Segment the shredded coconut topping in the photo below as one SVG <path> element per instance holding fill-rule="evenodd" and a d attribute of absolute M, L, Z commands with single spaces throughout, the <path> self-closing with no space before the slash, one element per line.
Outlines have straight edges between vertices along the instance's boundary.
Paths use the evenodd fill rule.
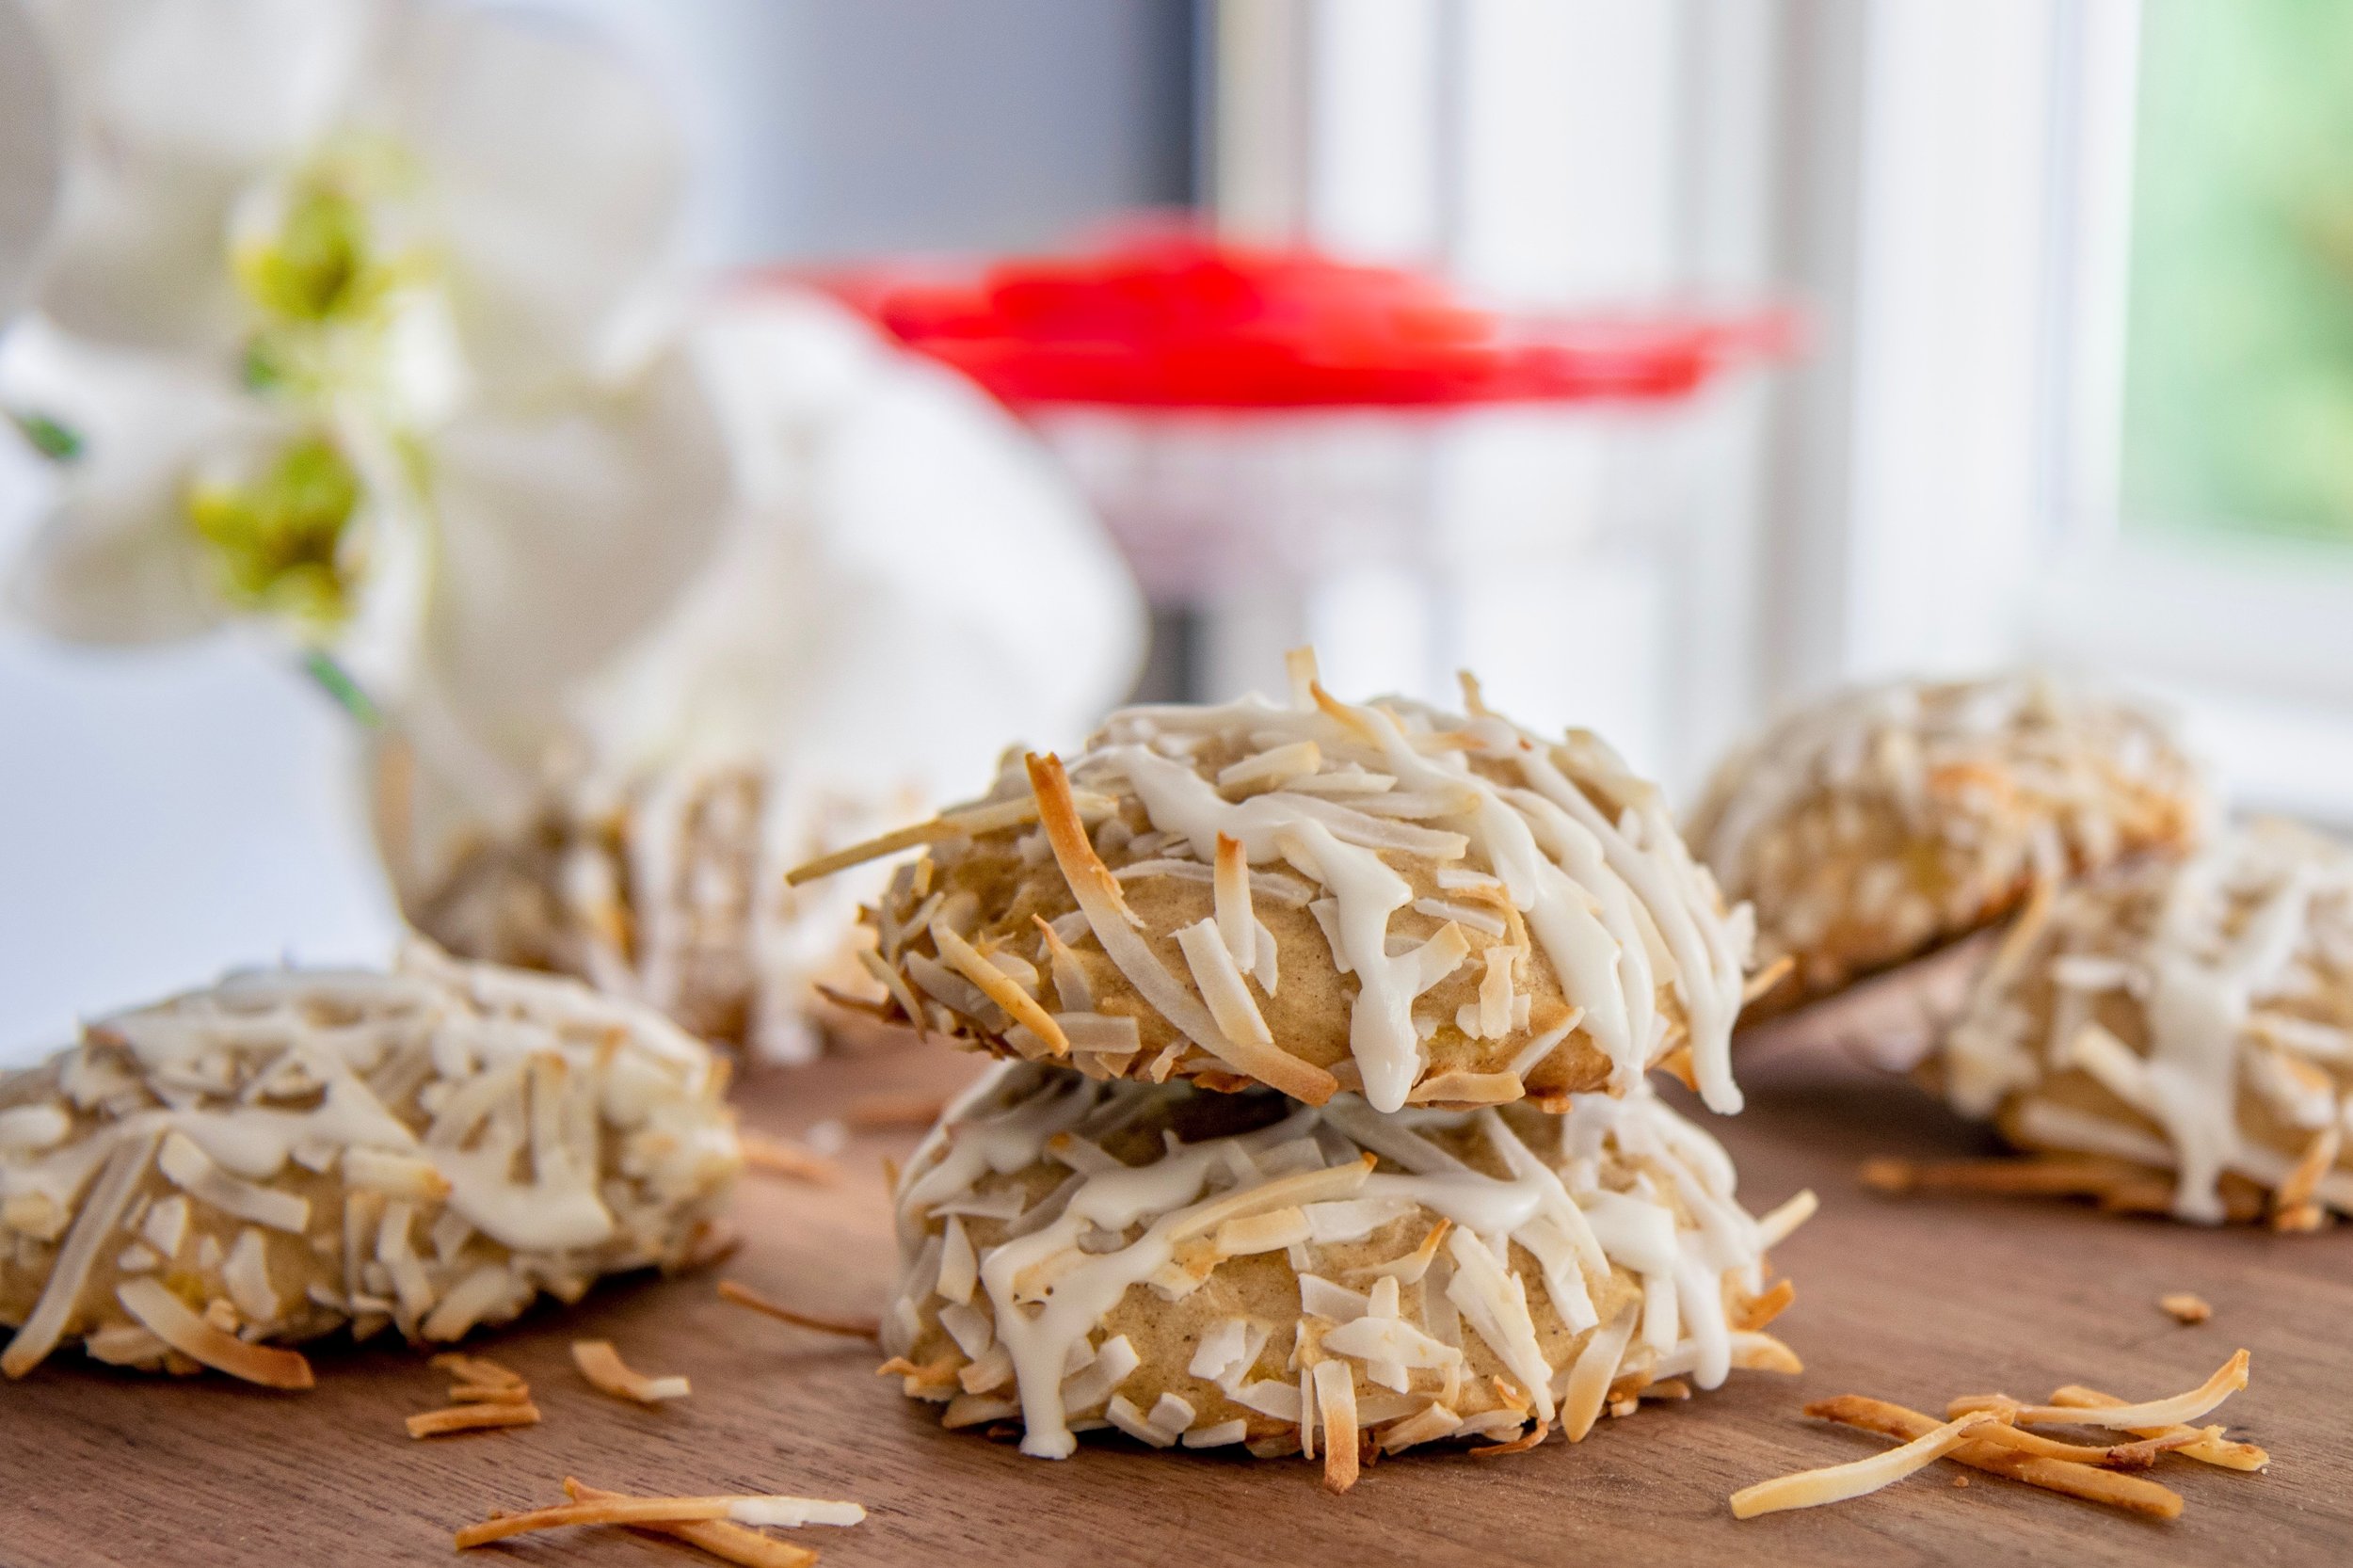
<path fill-rule="evenodd" d="M 305 1340 L 347 1324 L 361 1337 L 390 1323 L 411 1338 L 448 1339 L 515 1315 L 543 1290 L 572 1300 L 600 1272 L 683 1261 L 707 1237 L 741 1161 L 718 1064 L 708 1048 L 650 1010 L 600 996 L 575 982 L 459 962 L 413 941 L 391 973 L 290 969 L 233 974 L 214 987 L 89 1024 L 81 1043 L 37 1067 L 0 1078 L 0 1113 L 45 1133 L 0 1149 L 0 1319 L 21 1326 L 0 1368 L 21 1377 L 71 1333 L 96 1340 L 136 1319 L 156 1340 L 115 1360 L 161 1367 L 168 1348 L 245 1373 L 186 1347 L 200 1320 L 232 1342 Z"/>
<path fill-rule="evenodd" d="M 1731 897 L 1755 904 L 1761 963 L 1794 957 L 1793 981 L 1764 1000 L 1785 1006 L 1988 924 L 2013 909 L 2035 884 L 2100 869 L 2139 849 L 2187 844 L 2206 830 L 2205 783 L 2161 714 L 2032 672 L 1966 682 L 1904 681 L 1846 691 L 1788 715 L 1721 767 L 1690 825 L 1691 843 Z"/>
<path fill-rule="evenodd" d="M 768 768 L 744 762 L 680 766 L 617 786 L 599 780 L 550 790 L 533 818 L 509 836 L 475 848 L 433 886 L 404 891 L 404 903 L 419 929 L 462 956 L 571 974 L 608 993 L 654 1006 L 696 1034 L 779 1061 L 807 1061 L 819 1048 L 809 1018 L 812 982 L 845 982 L 858 962 L 845 939 L 860 900 L 879 888 L 851 876 L 822 887 L 790 888 L 782 870 L 815 852 L 871 832 L 875 808 L 811 792 Z"/>
<path fill-rule="evenodd" d="M 1761 1229 L 1737 1204 L 1722 1150 L 1642 1087 L 1625 1098 L 1579 1095 L 1561 1117 L 1529 1110 L 1377 1113 L 1353 1095 L 1314 1109 L 1269 1093 L 1203 1095 L 1187 1086 L 1096 1081 L 1048 1064 L 1006 1064 L 950 1110 L 907 1165 L 895 1189 L 904 1278 L 882 1336 L 911 1395 L 948 1402 L 950 1426 L 1018 1413 L 1027 1454 L 1067 1457 L 1080 1431 L 1109 1423 L 1150 1443 L 1235 1441 L 1233 1422 L 1258 1451 L 1321 1446 L 1353 1466 L 1360 1431 L 1390 1450 L 1443 1436 L 1589 1430 L 1611 1386 L 1673 1376 L 1713 1388 L 1737 1366 L 1795 1366 L 1786 1350 L 1754 1328 L 1789 1296 L 1765 1291 Z M 1015 1208 L 993 1198 L 1020 1193 L 1019 1222 L 983 1217 Z M 1187 1140 L 1179 1127 L 1246 1128 Z"/>
<path fill-rule="evenodd" d="M 1710 874 L 1688 854 L 1658 794 L 1589 733 L 1548 742 L 1483 709 L 1463 717 L 1396 698 L 1357 706 L 1329 696 L 1302 664 L 1302 705 L 1282 708 L 1255 697 L 1219 707 L 1146 707 L 1116 712 L 1084 751 L 1069 759 L 1011 759 L 989 796 L 942 822 L 1034 800 L 1041 826 L 953 836 L 924 833 L 928 858 L 901 870 L 875 914 L 887 985 L 914 1020 L 1016 1056 L 1065 1055 L 1053 1036 L 1005 997 L 943 974 L 940 920 L 984 954 L 1014 954 L 1038 982 L 1029 994 L 1047 1012 L 1134 1015 L 1144 1034 L 1132 1058 L 1079 1057 L 1080 1071 L 1265 1083 L 1314 1103 L 1352 1089 L 1382 1112 L 1432 1099 L 1416 1090 L 1433 1080 L 1473 1084 L 1460 1104 L 1598 1089 L 1628 1093 L 1645 1067 L 1687 1044 L 1704 1099 L 1719 1112 L 1739 1108 L 1728 1057 L 1751 943 L 1747 915 L 1726 912 Z M 918 841 L 904 833 L 873 841 L 875 855 Z"/>
<path fill-rule="evenodd" d="M 2343 1133 L 2353 1107 L 2353 853 L 2345 845 L 2288 824 L 2269 822 L 2230 831 L 2187 861 L 2140 866 L 2064 893 L 1989 967 L 1944 1044 L 1942 1064 L 1947 1095 L 1968 1115 L 1998 1115 L 2006 1130 L 2028 1146 L 2102 1156 L 2176 1173 L 2170 1208 L 2177 1218 L 2207 1224 L 2227 1218 L 2225 1177 L 2238 1177 L 2294 1204 L 2311 1202 L 2353 1213 L 2353 1176 L 2338 1163 Z"/>

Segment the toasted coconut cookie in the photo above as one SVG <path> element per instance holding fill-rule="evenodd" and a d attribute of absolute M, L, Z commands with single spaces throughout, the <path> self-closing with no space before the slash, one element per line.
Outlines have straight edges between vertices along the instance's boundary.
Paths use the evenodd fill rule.
<path fill-rule="evenodd" d="M 2169 1208 L 2176 1217 L 2203 1224 L 2270 1211 L 2292 1227 L 2328 1208 L 2353 1213 L 2353 1176 L 2339 1160 L 2353 1086 L 2353 848 L 2287 824 L 2268 823 L 2229 831 L 2187 861 L 2140 863 L 2073 888 L 2021 920 L 1983 974 L 1936 1064 L 1947 1096 L 1966 1114 L 1995 1117 L 2009 1139 L 2027 1148 L 2093 1155 L 2170 1177 Z"/>
<path fill-rule="evenodd" d="M 478 842 L 443 873 L 402 893 L 416 927 L 462 957 L 571 974 L 610 994 L 653 1005 L 696 1035 L 775 1061 L 805 1061 L 817 1053 L 820 1038 L 811 1022 L 812 982 L 856 977 L 851 935 L 860 888 L 855 882 L 795 889 L 783 883 L 782 870 L 827 843 L 840 843 L 865 828 L 846 802 L 808 801 L 760 765 L 679 766 L 617 788 L 588 784 L 551 789 L 529 821 L 510 836 Z"/>
<path fill-rule="evenodd" d="M 575 1301 L 600 1273 L 687 1261 L 707 1240 L 741 1160 L 712 1052 L 652 1012 L 600 997 L 574 982 L 456 962 L 416 942 L 392 972 L 260 971 L 88 1025 L 80 1043 L 36 1067 L 0 1077 L 0 1321 L 18 1327 L 0 1369 L 19 1377 L 69 1339 L 102 1360 L 147 1368 L 213 1367 L 263 1383 L 308 1384 L 300 1355 L 273 1348 L 349 1327 L 362 1338 L 390 1323 L 412 1339 L 447 1340 L 514 1317 L 541 1291 Z"/>
<path fill-rule="evenodd" d="M 1785 718 L 1720 769 L 1689 828 L 1691 843 L 1730 896 L 1755 905 L 1760 965 L 1792 961 L 1787 978 L 1756 1000 L 1769 1013 L 1801 1003 L 2009 917 L 2041 879 L 2084 875 L 2142 850 L 2182 850 L 2201 837 L 2208 808 L 2201 776 L 2160 718 L 2138 707 L 2028 673 L 1961 683 L 1901 682 L 1845 693 Z"/>
<path fill-rule="evenodd" d="M 1088 1074 L 1163 1080 L 1175 1074 L 1225 1089 L 1262 1083 L 1313 1104 L 1350 1089 L 1385 1112 L 1410 1104 L 1475 1105 L 1633 1087 L 1644 1067 L 1684 1047 L 1710 1107 L 1737 1109 L 1727 1052 L 1751 940 L 1745 913 L 1728 915 L 1707 872 L 1692 862 L 1657 792 L 1588 733 L 1545 742 L 1473 703 L 1468 718 L 1394 699 L 1356 707 L 1330 698 L 1303 667 L 1296 703 L 1133 709 L 1115 714 L 1081 755 L 1010 762 L 985 800 L 794 872 L 804 878 L 871 854 L 928 842 L 925 857 L 899 871 L 878 909 L 872 971 L 913 1022 L 1003 1054 L 1064 1060 Z"/>
<path fill-rule="evenodd" d="M 1760 1330 L 1791 1292 L 1767 1289 L 1764 1249 L 1811 1211 L 1810 1194 L 1760 1222 L 1740 1210 L 1723 1150 L 1641 1087 L 1626 1096 L 1580 1096 L 1558 1117 L 1524 1106 L 1379 1115 L 1352 1095 L 1314 1109 L 1274 1094 L 1092 1080 L 1048 1064 L 1002 1066 L 947 1113 L 904 1172 L 896 1194 L 904 1281 L 883 1334 L 910 1396 L 944 1402 L 950 1427 L 1018 1420 L 1027 1454 L 1067 1457 L 1077 1432 L 1112 1426 L 1156 1447 L 1247 1445 L 1259 1455 L 1326 1451 L 1333 1480 L 1352 1480 L 1362 1440 L 1391 1452 L 1435 1439 L 1536 1440 L 1557 1423 L 1576 1441 L 1609 1405 L 1668 1378 L 1713 1388 L 1737 1366 L 1796 1369 L 1788 1350 Z"/>

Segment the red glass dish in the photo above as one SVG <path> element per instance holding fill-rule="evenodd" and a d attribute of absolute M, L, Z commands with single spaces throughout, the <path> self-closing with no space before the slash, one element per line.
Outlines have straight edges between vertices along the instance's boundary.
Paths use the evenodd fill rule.
<path fill-rule="evenodd" d="M 1787 311 L 1558 316 L 1495 312 L 1462 301 L 1443 282 L 1398 269 L 1342 262 L 1312 250 L 1225 245 L 1191 233 L 1121 240 L 1091 254 L 999 261 L 975 278 L 941 280 L 883 267 L 808 279 L 870 316 L 903 344 L 963 371 L 1009 405 L 1196 408 L 1441 408 L 1496 404 L 1677 399 L 1694 391 L 1721 368 L 1743 359 L 1779 357 L 1794 347 L 1795 323 Z"/>

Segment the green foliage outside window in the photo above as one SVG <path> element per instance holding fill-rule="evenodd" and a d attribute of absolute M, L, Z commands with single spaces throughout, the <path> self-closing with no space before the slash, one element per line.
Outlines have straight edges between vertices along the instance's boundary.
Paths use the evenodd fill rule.
<path fill-rule="evenodd" d="M 2267 534 L 2353 544 L 2353 0 L 2151 0 L 2144 9 L 2122 452 L 2122 506 L 2132 527 L 2173 533 Z"/>

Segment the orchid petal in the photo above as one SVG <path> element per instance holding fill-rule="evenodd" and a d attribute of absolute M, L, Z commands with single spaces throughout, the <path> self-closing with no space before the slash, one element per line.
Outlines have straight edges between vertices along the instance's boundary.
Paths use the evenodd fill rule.
<path fill-rule="evenodd" d="M 120 346 L 204 354 L 227 362 L 246 322 L 229 268 L 228 217 L 232 204 L 249 181 L 327 132 L 373 25 L 376 0 L 50 0 L 41 9 L 73 120 L 75 155 L 40 303 L 66 329 Z"/>
<path fill-rule="evenodd" d="M 384 130 L 418 158 L 434 208 L 456 317 L 479 385 L 492 400 L 536 395 L 548 386 L 625 362 L 677 232 L 684 155 L 666 105 L 621 58 L 589 34 L 545 17 L 488 16 L 466 8 L 419 6 L 404 9 L 357 117 Z"/>
<path fill-rule="evenodd" d="M 808 716 L 812 735 L 865 733 L 862 744 L 880 744 L 883 727 L 922 736 L 934 766 L 957 770 L 942 785 L 985 776 L 1000 750 L 1014 736 L 1050 745 L 1076 742 L 1131 685 L 1143 653 L 1144 610 L 1131 576 L 1096 520 L 1033 438 L 977 388 L 934 363 L 875 344 L 865 383 L 826 424 L 810 478 L 809 505 L 837 589 L 827 597 L 836 638 L 823 667 L 838 673 L 820 686 L 822 708 Z"/>
<path fill-rule="evenodd" d="M 60 325 L 97 343 L 151 352 L 197 355 L 218 379 L 230 376 L 243 314 L 226 260 L 225 220 L 242 171 L 123 148 L 103 159 L 86 158 L 72 181 L 38 297 L 41 309 Z"/>
<path fill-rule="evenodd" d="M 723 524 L 704 527 L 681 492 L 676 540 L 645 540 L 643 558 L 593 532 L 594 549 L 574 550 L 565 498 L 498 527 L 505 542 L 487 559 L 445 559 L 427 666 L 400 704 L 404 765 L 378 779 L 378 804 L 401 824 L 384 841 L 407 888 L 435 886 L 459 846 L 512 831 L 554 745 L 604 776 L 628 776 L 714 756 L 767 761 L 806 798 L 901 799 L 910 785 L 937 797 L 984 778 L 1007 737 L 1075 738 L 1126 690 L 1142 642 L 1140 600 L 1110 545 L 1016 422 L 960 381 L 883 343 L 870 328 L 824 300 L 768 292 L 705 301 L 690 321 L 693 363 L 725 429 L 725 458 L 697 459 L 734 479 Z"/>
<path fill-rule="evenodd" d="M 208 160 L 259 168 L 282 158 L 329 129 L 383 8 L 381 0 L 35 0 L 78 117 L 111 138 L 189 150 Z"/>
<path fill-rule="evenodd" d="M 198 464 L 265 451 L 285 439 L 289 429 L 274 413 L 191 367 L 164 359 L 92 347 L 66 337 L 36 317 L 17 324 L 0 351 L 0 407 L 50 421 L 72 435 L 78 449 L 70 459 L 51 465 L 47 517 L 11 572 L 8 596 L 17 609 L 56 635 L 85 641 L 136 643 L 186 635 L 215 625 L 226 613 L 185 511 L 186 486 Z"/>
<path fill-rule="evenodd" d="M 454 420 L 437 438 L 427 478 L 440 549 L 421 657 L 434 684 L 448 696 L 457 719 L 490 747 L 533 767 L 560 727 L 564 704 L 579 683 L 668 608 L 710 553 L 728 492 L 728 457 L 705 392 L 684 351 L 674 346 L 622 388 L 577 392 L 569 405 L 527 420 L 478 412 Z"/>
<path fill-rule="evenodd" d="M 774 293 L 713 300 L 696 319 L 696 353 L 727 419 L 744 499 L 700 576 L 664 622 L 600 676 L 579 707 L 599 755 L 643 766 L 692 744 L 770 757 L 852 788 L 958 790 L 985 776 L 1008 737 L 1072 741 L 1127 689 L 1141 650 L 1142 608 L 1131 580 L 1096 524 L 1017 423 L 959 379 L 891 346 L 827 301 Z"/>

